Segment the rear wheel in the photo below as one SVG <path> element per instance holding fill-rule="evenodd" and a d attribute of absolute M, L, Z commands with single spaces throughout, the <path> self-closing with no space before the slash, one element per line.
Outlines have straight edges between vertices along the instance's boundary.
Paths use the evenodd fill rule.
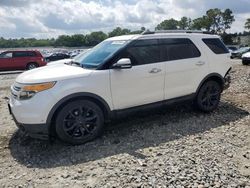
<path fill-rule="evenodd" d="M 79 100 L 68 103 L 64 106 L 59 113 L 56 119 L 56 132 L 59 138 L 63 141 L 74 145 L 78 144 L 82 144 L 92 140 L 101 135 L 103 131 L 104 123 L 104 118 L 103 113 L 99 106 L 94 103 L 94 102 L 86 100 Z"/>
<path fill-rule="evenodd" d="M 37 68 L 38 66 L 38 64 L 36 63 L 29 63 L 26 68 L 27 70 L 31 70 Z"/>
<path fill-rule="evenodd" d="M 204 83 L 200 89 L 195 100 L 195 103 L 198 109 L 204 112 L 210 112 L 214 110 L 218 107 L 220 100 L 222 89 L 219 83 L 211 80 Z"/>

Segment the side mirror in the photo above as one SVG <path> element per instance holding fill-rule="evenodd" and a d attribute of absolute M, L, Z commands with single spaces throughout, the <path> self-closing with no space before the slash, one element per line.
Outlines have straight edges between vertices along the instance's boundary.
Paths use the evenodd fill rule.
<path fill-rule="evenodd" d="M 130 59 L 128 58 L 123 58 L 121 59 L 111 67 L 114 69 L 128 69 L 132 68 L 132 64 Z"/>

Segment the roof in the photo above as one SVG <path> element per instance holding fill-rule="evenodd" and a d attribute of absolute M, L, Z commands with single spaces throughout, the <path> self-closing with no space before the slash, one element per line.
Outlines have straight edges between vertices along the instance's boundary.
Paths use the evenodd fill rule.
<path fill-rule="evenodd" d="M 3 51 L 6 52 L 40 52 L 37 50 L 5 50 L 7 51 Z"/>

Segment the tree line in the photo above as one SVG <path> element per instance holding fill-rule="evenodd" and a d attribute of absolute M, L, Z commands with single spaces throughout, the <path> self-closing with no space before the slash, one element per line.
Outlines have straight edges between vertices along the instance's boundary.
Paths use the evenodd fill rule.
<path fill-rule="evenodd" d="M 174 18 L 164 20 L 156 26 L 155 30 L 202 30 L 221 35 L 225 43 L 229 44 L 233 43 L 232 38 L 238 36 L 238 33 L 232 34 L 228 34 L 226 30 L 230 29 L 232 24 L 235 20 L 233 13 L 230 9 L 221 10 L 217 8 L 213 9 L 209 9 L 206 14 L 193 20 L 187 17 L 183 17 L 179 20 L 173 19 Z M 23 39 L 25 38 L 17 39 L 8 39 L 0 38 L 0 47 L 3 48 L 26 47 L 43 47 L 50 46 L 59 47 L 63 46 L 68 47 L 72 47 L 93 46 L 99 43 L 109 37 L 131 34 L 137 34 L 141 33 L 147 29 L 144 27 L 136 31 L 132 31 L 126 28 L 117 27 L 112 31 L 108 33 L 104 33 L 103 31 L 99 31 L 93 32 L 89 34 L 62 35 L 55 39 L 37 39 L 33 38 Z M 250 18 L 246 20 L 245 29 L 250 30 Z M 245 31 L 245 33 L 239 33 L 247 35 L 250 33 Z"/>
<path fill-rule="evenodd" d="M 61 35 L 57 38 L 55 40 L 54 38 L 50 39 L 37 39 L 33 38 L 23 39 L 25 38 L 17 39 L 5 39 L 2 37 L 0 37 L 0 48 L 6 48 L 27 47 L 45 47 L 49 46 L 60 47 L 64 46 L 65 47 L 73 47 L 94 46 L 101 42 L 109 37 L 111 37 L 130 34 L 137 34 L 141 33 L 146 29 L 143 27 L 140 29 L 142 30 L 132 31 L 131 30 L 118 27 L 114 29 L 114 30 L 107 34 L 102 31 L 98 31 L 85 35 L 81 34 L 67 35 Z"/>

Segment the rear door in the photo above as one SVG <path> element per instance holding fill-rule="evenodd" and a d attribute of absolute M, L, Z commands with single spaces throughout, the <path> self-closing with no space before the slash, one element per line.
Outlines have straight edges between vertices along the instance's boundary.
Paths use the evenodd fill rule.
<path fill-rule="evenodd" d="M 27 52 L 23 51 L 24 52 L 20 51 L 18 52 L 13 52 L 13 65 L 14 65 L 16 69 L 25 69 L 27 64 L 29 61 L 29 57 L 27 56 Z"/>
<path fill-rule="evenodd" d="M 165 99 L 175 98 L 191 94 L 195 92 L 198 86 L 202 80 L 207 74 L 209 70 L 208 66 L 208 62 L 206 62 L 206 56 L 200 52 L 196 46 L 193 41 L 188 38 L 169 38 L 167 39 L 160 39 L 160 41 L 162 52 L 162 57 L 166 64 L 165 90 Z"/>
<path fill-rule="evenodd" d="M 165 68 L 164 63 L 160 62 L 160 52 L 158 42 L 158 40 L 153 39 L 148 39 L 146 40 L 141 40 L 135 41 L 135 43 L 123 50 L 117 59 L 118 60 L 122 58 L 130 58 L 132 64 L 132 68 L 128 69 L 110 69 L 111 90 L 114 108 L 117 110 L 119 109 L 123 109 L 146 104 L 162 101 L 164 97 L 164 84 Z"/>
<path fill-rule="evenodd" d="M 0 54 L 0 70 L 9 70 L 13 69 L 13 58 L 12 60 L 13 53 L 11 52 L 2 52 L 4 53 Z"/>

